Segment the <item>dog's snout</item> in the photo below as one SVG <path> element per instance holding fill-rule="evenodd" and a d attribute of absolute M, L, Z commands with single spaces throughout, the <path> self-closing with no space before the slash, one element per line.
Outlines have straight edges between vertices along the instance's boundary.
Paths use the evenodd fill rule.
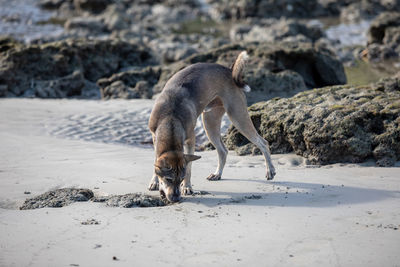
<path fill-rule="evenodd" d="M 181 198 L 180 195 L 174 195 L 176 194 L 172 195 L 172 199 L 171 200 L 172 202 L 176 202 L 180 201 Z"/>
<path fill-rule="evenodd" d="M 176 202 L 180 201 L 181 198 L 180 193 L 180 189 L 179 187 L 175 187 L 173 191 L 172 197 L 171 197 L 173 202 Z"/>
<path fill-rule="evenodd" d="M 174 195 L 178 195 L 179 197 L 180 193 L 180 188 L 179 187 L 175 187 L 174 190 Z"/>

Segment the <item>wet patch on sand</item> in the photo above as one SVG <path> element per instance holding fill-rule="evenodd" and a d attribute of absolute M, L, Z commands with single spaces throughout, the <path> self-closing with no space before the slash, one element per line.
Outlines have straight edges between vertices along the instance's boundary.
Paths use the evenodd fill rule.
<path fill-rule="evenodd" d="M 168 205 L 159 197 L 138 193 L 134 193 L 123 195 L 99 196 L 95 196 L 91 189 L 64 188 L 50 191 L 35 197 L 27 199 L 19 209 L 24 210 L 43 208 L 47 207 L 58 208 L 66 206 L 75 202 L 85 202 L 89 201 L 106 203 L 107 206 L 114 207 L 132 208 L 135 207 L 158 207 Z"/>

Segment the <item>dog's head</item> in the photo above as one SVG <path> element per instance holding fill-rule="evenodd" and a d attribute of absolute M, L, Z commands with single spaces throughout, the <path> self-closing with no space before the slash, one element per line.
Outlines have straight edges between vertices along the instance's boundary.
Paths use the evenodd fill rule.
<path fill-rule="evenodd" d="M 176 202 L 180 200 L 180 186 L 185 177 L 186 171 L 186 167 L 189 162 L 196 160 L 200 158 L 200 156 L 184 154 L 184 153 L 177 151 L 170 151 L 164 153 L 157 158 L 155 165 L 155 172 L 159 179 L 159 190 L 162 198 L 166 198 L 169 202 Z"/>

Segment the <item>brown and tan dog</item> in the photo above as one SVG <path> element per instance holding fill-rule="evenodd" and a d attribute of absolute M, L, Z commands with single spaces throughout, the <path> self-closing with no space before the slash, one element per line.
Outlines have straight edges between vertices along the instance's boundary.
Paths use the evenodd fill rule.
<path fill-rule="evenodd" d="M 247 138 L 259 148 L 264 156 L 266 164 L 266 176 L 268 180 L 273 179 L 275 173 L 275 169 L 272 163 L 268 143 L 258 134 L 251 121 L 247 111 L 247 105 L 244 91 L 250 90 L 249 86 L 243 83 L 242 76 L 248 53 L 244 51 L 239 54 L 231 69 L 218 64 L 204 63 L 199 63 L 189 66 L 175 74 L 166 84 L 156 101 L 149 120 L 149 127 L 152 134 L 156 156 L 154 173 L 149 186 L 149 190 L 159 190 L 162 197 L 172 202 L 179 202 L 181 193 L 185 195 L 193 193 L 190 180 L 191 176 L 191 162 L 200 158 L 200 156 L 193 155 L 195 146 L 195 135 L 194 130 L 197 118 L 201 114 L 205 130 L 210 141 L 216 147 L 218 155 L 218 166 L 216 171 L 208 176 L 208 180 L 220 180 L 226 160 L 227 151 L 221 139 L 220 132 L 221 119 L 226 111 L 234 126 Z"/>

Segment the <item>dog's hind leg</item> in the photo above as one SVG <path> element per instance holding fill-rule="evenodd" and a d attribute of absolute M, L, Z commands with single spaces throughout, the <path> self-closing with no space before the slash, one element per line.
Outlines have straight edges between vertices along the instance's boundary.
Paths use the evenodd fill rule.
<path fill-rule="evenodd" d="M 184 195 L 192 195 L 193 193 L 192 187 L 191 184 L 191 167 L 192 163 L 191 161 L 187 163 L 186 167 L 186 171 L 184 179 L 181 184 L 181 194 Z M 184 150 L 185 154 L 188 154 L 193 155 L 195 150 L 195 135 L 193 135 L 193 136 L 184 142 Z"/>
<path fill-rule="evenodd" d="M 212 106 L 206 109 L 202 114 L 202 119 L 205 130 L 208 137 L 210 141 L 216 149 L 218 154 L 218 166 L 215 172 L 211 174 L 206 178 L 209 180 L 220 180 L 225 164 L 228 151 L 222 141 L 220 132 L 221 128 L 221 121 L 225 111 L 224 107 L 222 106 L 222 102 L 218 99 L 221 105 Z"/>
<path fill-rule="evenodd" d="M 276 173 L 275 169 L 273 165 L 270 153 L 269 145 L 267 141 L 258 134 L 248 114 L 246 101 L 244 93 L 240 91 L 233 91 L 237 88 L 234 88 L 232 93 L 229 97 L 229 101 L 224 102 L 224 105 L 226 108 L 227 113 L 234 126 L 238 129 L 240 133 L 244 135 L 245 137 L 259 148 L 263 154 L 266 164 L 266 176 L 268 180 L 272 180 Z"/>

